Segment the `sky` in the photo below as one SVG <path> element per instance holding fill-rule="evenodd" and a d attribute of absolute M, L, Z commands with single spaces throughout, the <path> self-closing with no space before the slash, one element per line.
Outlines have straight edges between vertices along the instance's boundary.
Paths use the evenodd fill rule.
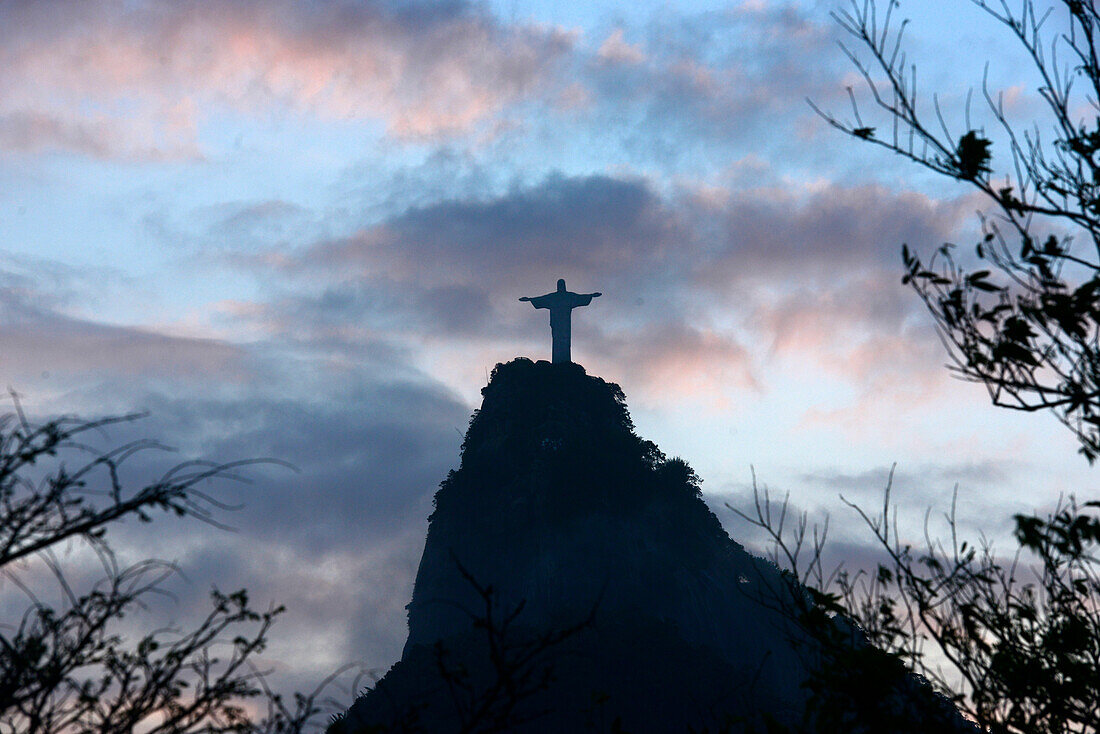
<path fill-rule="evenodd" d="M 408 601 L 435 489 L 456 462 L 463 433 L 493 365 L 516 357 L 549 358 L 548 317 L 516 299 L 546 293 L 563 277 L 573 291 L 605 294 L 573 316 L 573 358 L 593 374 L 622 385 L 639 434 L 698 470 L 706 498 L 735 540 L 759 542 L 725 505 L 744 507 L 754 478 L 820 521 L 828 513 L 836 545 L 858 560 L 870 536 L 839 497 L 874 507 L 894 465 L 894 501 L 915 540 L 928 507 L 939 518 L 956 488 L 962 530 L 1003 539 L 1013 513 L 1049 509 L 1063 493 L 1091 496 L 1096 484 L 1071 435 L 1049 415 L 1020 415 L 991 406 L 983 388 L 953 379 L 931 319 L 901 280 L 901 244 L 927 254 L 944 242 L 975 243 L 983 202 L 969 190 L 832 130 L 806 102 L 849 118 L 847 87 L 860 81 L 839 47 L 834 2 L 557 2 L 550 0 L 262 0 L 0 0 L 0 375 L 32 416 L 149 413 L 101 437 L 104 446 L 150 436 L 177 450 L 135 457 L 126 476 L 135 483 L 184 459 L 278 458 L 295 466 L 261 465 L 246 472 L 251 483 L 224 483 L 217 496 L 241 507 L 217 515 L 232 531 L 171 517 L 111 532 L 124 557 L 174 560 L 186 574 L 158 613 L 183 620 L 201 606 L 211 583 L 288 606 L 264 660 L 278 686 L 306 688 L 344 661 L 382 672 L 400 656 Z M 1005 91 L 1009 114 L 1026 125 L 1042 115 L 1026 60 L 999 25 L 965 2 L 903 0 L 896 12 L 912 20 L 905 37 L 924 90 L 936 90 L 951 126 L 964 131 L 966 91 L 979 87 L 987 61 L 991 86 Z M 0 588 L 4 609 L 15 605 L 11 584 Z"/>

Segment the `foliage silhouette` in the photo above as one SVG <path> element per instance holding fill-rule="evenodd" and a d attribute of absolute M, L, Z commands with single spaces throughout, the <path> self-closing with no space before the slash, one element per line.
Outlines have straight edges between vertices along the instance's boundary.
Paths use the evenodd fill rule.
<path fill-rule="evenodd" d="M 1100 56 L 1097 51 L 1100 16 L 1093 2 L 1063 0 L 1042 11 L 1030 0 L 1013 7 L 1004 0 L 971 0 L 1015 37 L 1040 80 L 1046 118 L 1022 129 L 1009 121 L 1002 97 L 983 82 L 982 93 L 998 129 L 991 134 L 970 124 L 968 108 L 963 134 L 951 133 L 935 95 L 930 109 L 916 94 L 915 69 L 901 48 L 905 22 L 895 23 L 896 2 L 889 0 L 885 12 L 869 0 L 833 15 L 872 59 L 867 65 L 849 47 L 843 49 L 863 77 L 879 120 L 865 120 L 851 88 L 854 121 L 843 121 L 814 107 L 831 125 L 861 140 L 884 147 L 932 171 L 967 183 L 983 195 L 995 211 L 982 217 L 983 235 L 974 253 L 990 267 L 966 268 L 949 242 L 926 260 L 903 245 L 904 282 L 912 286 L 932 313 L 957 375 L 985 385 L 995 405 L 1028 412 L 1050 411 L 1077 436 L 1080 453 L 1092 464 L 1100 453 Z M 949 516 L 950 544 L 927 539 L 922 553 L 901 542 L 889 511 L 889 484 L 881 516 L 859 511 L 888 560 L 875 573 L 816 580 L 821 610 L 850 615 L 874 642 L 950 695 L 984 732 L 1093 732 L 1100 729 L 1100 579 L 1095 552 L 1100 533 L 1096 502 L 1061 502 L 1049 516 L 1014 516 L 1018 552 L 1003 561 L 986 541 L 975 545 L 958 541 L 953 511 Z M 930 663 L 923 647 L 930 641 L 955 679 Z M 1009 174 L 994 179 L 994 137 L 1007 149 L 997 161 Z M 758 512 L 755 520 L 782 547 L 782 532 Z"/>
<path fill-rule="evenodd" d="M 0 572 L 11 585 L 25 593 L 31 604 L 16 624 L 0 624 L 0 732 L 73 732 L 183 734 L 192 732 L 295 733 L 317 725 L 316 718 L 338 705 L 320 696 L 339 671 L 310 694 L 296 694 L 293 706 L 271 691 L 252 659 L 265 648 L 269 631 L 284 608 L 255 609 L 244 589 L 229 593 L 212 590 L 210 611 L 190 630 L 156 630 L 129 642 L 118 630 L 120 620 L 138 611 L 176 570 L 172 563 L 151 559 L 121 567 L 106 534 L 113 524 L 131 518 L 150 523 L 156 510 L 217 525 L 213 512 L 225 506 L 198 488 L 209 480 L 242 480 L 237 470 L 258 462 L 244 461 L 220 464 L 192 461 L 174 466 L 157 481 L 133 491 L 123 486 L 119 466 L 139 452 L 164 447 L 144 439 L 101 452 L 82 442 L 84 435 L 141 417 L 132 415 L 88 421 L 60 417 L 33 426 L 15 403 L 17 412 L 0 420 Z M 80 541 L 95 552 L 104 577 L 83 594 L 75 589 L 55 550 L 68 541 Z M 45 603 L 26 577 L 34 561 L 48 572 L 63 596 L 60 607 Z M 251 702 L 266 706 L 266 716 L 255 721 L 246 710 Z M 76 459 L 76 470 L 66 467 L 65 459 Z"/>
<path fill-rule="evenodd" d="M 701 526 L 700 532 L 679 538 L 682 553 L 705 554 L 711 544 L 725 542 L 727 536 L 713 513 L 700 514 L 700 479 L 681 458 L 668 459 L 653 442 L 637 437 L 620 386 L 587 375 L 579 365 L 537 363 L 521 358 L 495 366 L 489 384 L 483 391 L 483 406 L 473 414 L 462 448 L 460 471 L 451 471 L 434 497 L 435 509 L 430 519 L 464 524 L 468 533 L 498 534 L 507 528 L 525 528 L 524 532 L 553 533 L 579 516 L 598 517 L 609 512 L 618 517 L 638 516 L 660 506 L 662 526 L 671 534 L 680 535 L 674 528 L 693 523 Z"/>
<path fill-rule="evenodd" d="M 868 65 L 850 48 L 842 47 L 863 78 L 879 121 L 869 124 L 850 87 L 854 119 L 845 121 L 810 104 L 833 126 L 863 141 L 881 146 L 935 172 L 966 183 L 982 194 L 995 211 L 982 219 L 984 234 L 975 254 L 991 266 L 968 269 L 958 259 L 950 242 L 926 259 L 903 246 L 904 278 L 923 300 L 935 320 L 958 377 L 985 385 L 995 405 L 1022 411 L 1051 411 L 1079 440 L 1081 453 L 1092 463 L 1100 453 L 1100 56 L 1100 14 L 1092 2 L 1061 0 L 1043 13 L 1032 0 L 1023 0 L 1015 11 L 1006 0 L 970 0 L 1006 28 L 1020 45 L 1042 82 L 1039 92 L 1049 117 L 1023 129 L 1010 123 L 1002 98 L 983 81 L 982 93 L 1007 148 L 998 161 L 1006 176 L 994 178 L 992 141 L 984 130 L 971 128 L 968 102 L 964 133 L 951 133 L 935 94 L 930 108 L 916 93 L 916 71 L 901 46 L 906 22 L 896 23 L 897 0 L 887 0 L 884 13 L 875 0 L 851 1 L 851 7 L 833 16 L 872 59 Z M 1044 37 L 1053 17 L 1066 31 Z"/>
<path fill-rule="evenodd" d="M 1095 554 L 1100 541 L 1100 502 L 1079 506 L 1071 500 L 1046 517 L 1015 515 L 1018 550 L 1010 560 L 1001 560 L 987 541 L 974 545 L 958 537 L 953 507 L 947 519 L 951 542 L 933 541 L 926 528 L 926 546 L 919 550 L 901 540 L 887 482 L 881 514 L 873 515 L 849 503 L 865 522 L 886 559 L 873 573 L 838 569 L 826 575 L 822 568 L 823 533 L 807 544 L 805 513 L 794 528 L 783 527 L 786 500 L 774 511 L 769 495 L 757 493 L 754 513 L 735 512 L 770 535 L 775 557 L 790 573 L 789 578 L 808 582 L 812 602 L 787 610 L 820 644 L 825 653 L 812 681 L 811 711 L 825 730 L 852 730 L 843 719 L 846 699 L 876 717 L 870 731 L 913 731 L 913 713 L 950 700 L 984 733 L 1100 732 L 1100 561 Z M 891 683 L 910 670 L 929 682 L 944 698 L 910 697 L 889 704 Z M 852 646 L 827 619 L 848 619 L 868 646 Z"/>

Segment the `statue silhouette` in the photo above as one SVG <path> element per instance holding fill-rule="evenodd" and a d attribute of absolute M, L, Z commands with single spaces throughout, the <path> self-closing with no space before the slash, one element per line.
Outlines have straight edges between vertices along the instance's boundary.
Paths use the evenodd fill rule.
<path fill-rule="evenodd" d="M 567 291 L 564 279 L 558 279 L 557 290 L 539 297 L 522 297 L 518 300 L 529 302 L 537 309 L 549 309 L 552 334 L 552 363 L 570 363 L 571 319 L 571 312 L 574 307 L 588 306 L 593 297 L 599 297 L 603 293 L 580 294 Z"/>

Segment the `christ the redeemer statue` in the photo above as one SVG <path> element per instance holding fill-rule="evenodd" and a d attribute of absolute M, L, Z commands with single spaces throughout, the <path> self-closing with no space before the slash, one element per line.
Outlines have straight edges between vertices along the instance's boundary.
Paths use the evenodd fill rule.
<path fill-rule="evenodd" d="M 580 294 L 567 291 L 564 279 L 558 279 L 556 291 L 539 297 L 522 297 L 518 300 L 530 302 L 536 309 L 549 309 L 552 334 L 552 363 L 570 363 L 571 317 L 571 310 L 576 307 L 588 306 L 593 297 L 599 297 L 603 293 Z"/>

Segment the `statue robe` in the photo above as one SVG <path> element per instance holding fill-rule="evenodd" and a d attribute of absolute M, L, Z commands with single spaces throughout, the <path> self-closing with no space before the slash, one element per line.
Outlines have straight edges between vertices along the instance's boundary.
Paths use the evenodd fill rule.
<path fill-rule="evenodd" d="M 568 291 L 556 291 L 548 294 L 530 299 L 530 303 L 536 308 L 542 308 L 549 309 L 552 334 L 552 363 L 571 363 L 570 349 L 571 333 L 571 312 L 573 308 L 589 305 L 594 294 L 579 294 Z"/>

